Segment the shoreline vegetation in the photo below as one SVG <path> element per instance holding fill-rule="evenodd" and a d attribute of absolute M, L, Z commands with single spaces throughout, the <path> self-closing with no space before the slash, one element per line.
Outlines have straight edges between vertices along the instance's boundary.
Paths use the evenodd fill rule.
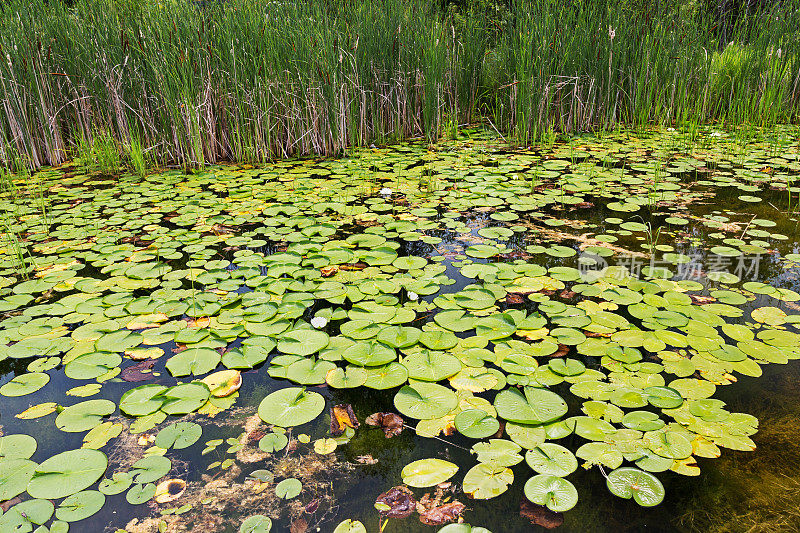
<path fill-rule="evenodd" d="M 0 6 L 0 162 L 13 171 L 59 164 L 74 158 L 95 160 L 100 167 L 116 170 L 123 164 L 140 175 L 152 166 L 174 164 L 190 167 L 225 161 L 259 163 L 280 157 L 340 154 L 349 147 L 388 143 L 423 135 L 430 143 L 467 123 L 484 122 L 513 144 L 528 145 L 546 136 L 629 127 L 690 127 L 707 123 L 762 127 L 796 122 L 800 113 L 800 2 L 740 2 L 737 14 L 698 2 L 662 0 L 519 0 L 446 3 L 419 0 L 331 1 L 228 0 L 219 2 L 116 0 L 9 0 Z"/>

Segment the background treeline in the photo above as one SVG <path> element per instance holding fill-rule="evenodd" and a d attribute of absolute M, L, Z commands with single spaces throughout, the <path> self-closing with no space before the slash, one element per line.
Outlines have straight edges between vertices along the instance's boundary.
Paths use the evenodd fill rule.
<path fill-rule="evenodd" d="M 236 0 L 193 2 L 186 0 L 6 0 L 0 6 L 0 160 L 20 167 L 56 164 L 75 156 L 123 158 L 140 170 L 153 163 L 196 165 L 223 160 L 257 162 L 290 155 L 339 153 L 346 147 L 423 135 L 432 140 L 464 123 L 483 120 L 512 140 L 525 144 L 553 131 L 571 132 L 626 125 L 676 125 L 713 121 L 762 125 L 794 121 L 800 114 L 800 2 L 755 0 L 328 0 Z"/>

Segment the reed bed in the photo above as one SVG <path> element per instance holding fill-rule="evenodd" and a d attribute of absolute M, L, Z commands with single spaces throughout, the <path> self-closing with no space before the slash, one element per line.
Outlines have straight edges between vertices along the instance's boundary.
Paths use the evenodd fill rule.
<path fill-rule="evenodd" d="M 224 160 L 255 163 L 293 155 L 336 155 L 353 145 L 382 144 L 422 135 L 432 142 L 462 124 L 484 119 L 515 143 L 529 144 L 546 134 L 613 128 L 619 125 L 675 125 L 713 121 L 766 125 L 795 121 L 800 107 L 800 1 L 778 2 L 741 16 L 723 33 L 711 11 L 668 0 L 594 0 L 590 1 L 511 0 L 490 10 L 469 1 L 456 6 L 421 0 L 231 0 L 196 3 L 186 0 L 9 0 L 0 5 L 0 160 L 10 166 L 21 160 L 31 167 L 58 164 L 75 157 L 93 159 L 97 167 L 123 163 L 139 174 L 148 165 L 172 163 L 193 167 Z"/>

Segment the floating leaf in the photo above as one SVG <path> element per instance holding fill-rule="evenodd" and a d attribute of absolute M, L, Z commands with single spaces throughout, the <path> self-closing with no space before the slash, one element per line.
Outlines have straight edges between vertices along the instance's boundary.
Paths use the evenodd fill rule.
<path fill-rule="evenodd" d="M 99 479 L 106 470 L 108 463 L 106 456 L 101 452 L 89 449 L 79 449 L 60 453 L 42 462 L 35 470 L 33 477 L 27 487 L 28 492 L 33 498 L 52 499 L 59 499 L 79 492 L 87 488 Z"/>
<path fill-rule="evenodd" d="M 9 397 L 15 397 L 27 395 L 37 391 L 46 385 L 50 380 L 50 375 L 43 373 L 27 373 L 13 378 L 0 388 L 0 394 Z"/>
<path fill-rule="evenodd" d="M 657 505 L 663 501 L 665 493 L 664 487 L 657 477 L 650 473 L 631 467 L 622 467 L 616 469 L 609 473 L 606 480 L 608 488 L 615 495 L 627 499 L 633 498 L 638 504 L 644 507 L 649 507 Z"/>
<path fill-rule="evenodd" d="M 500 425 L 496 418 L 490 416 L 484 411 L 476 409 L 467 409 L 456 415 L 454 421 L 456 429 L 465 436 L 477 439 L 488 437 L 495 434 L 499 430 Z"/>
<path fill-rule="evenodd" d="M 420 488 L 433 486 L 443 482 L 451 478 L 458 470 L 458 466 L 450 462 L 439 459 L 431 459 L 418 460 L 410 463 L 404 467 L 401 473 L 404 483 L 407 485 Z"/>
<path fill-rule="evenodd" d="M 272 521 L 269 517 L 262 515 L 252 515 L 243 521 L 239 529 L 239 533 L 269 533 L 272 528 Z"/>
<path fill-rule="evenodd" d="M 489 463 L 490 464 L 481 463 L 471 468 L 464 477 L 463 485 L 463 489 L 466 494 L 475 499 L 489 499 L 498 496 L 506 491 L 513 482 L 514 478 L 512 470 L 509 468 Z"/>
<path fill-rule="evenodd" d="M 545 506 L 549 509 L 556 512 L 563 512 L 569 510 L 577 504 L 578 498 L 578 493 L 574 486 L 568 481 L 560 477 L 547 474 L 539 474 L 529 479 L 525 484 L 524 489 L 524 493 L 527 499 L 534 503 Z"/>
<path fill-rule="evenodd" d="M 415 382 L 401 388 L 394 398 L 394 405 L 401 413 L 412 418 L 423 420 L 442 417 L 456 407 L 458 401 L 455 392 L 445 387 L 434 383 L 420 382 Z"/>
<path fill-rule="evenodd" d="M 166 449 L 172 448 L 177 449 L 183 449 L 188 447 L 195 443 L 202 436 L 202 427 L 196 423 L 188 422 L 178 422 L 165 427 L 156 435 L 155 445 L 161 448 Z"/>
<path fill-rule="evenodd" d="M 105 495 L 100 492 L 93 490 L 86 490 L 72 495 L 64 499 L 54 513 L 58 519 L 67 522 L 76 522 L 87 518 L 97 513 L 103 506 L 106 500 Z"/>
<path fill-rule="evenodd" d="M 325 409 L 325 400 L 320 394 L 303 389 L 294 387 L 279 390 L 270 394 L 262 400 L 258 408 L 258 413 L 261 419 L 268 423 L 282 427 L 288 427 L 302 425 L 316 418 Z"/>
<path fill-rule="evenodd" d="M 102 418 L 111 414 L 116 410 L 116 405 L 112 402 L 108 400 L 97 399 L 85 401 L 65 408 L 56 418 L 55 422 L 57 427 L 61 430 L 67 432 L 80 432 L 89 430 L 102 423 Z"/>
<path fill-rule="evenodd" d="M 288 500 L 296 497 L 302 492 L 302 485 L 301 481 L 295 478 L 287 478 L 278 483 L 275 488 L 275 493 L 279 498 Z"/>
<path fill-rule="evenodd" d="M 500 392 L 497 396 L 494 403 L 498 416 L 512 422 L 526 424 L 544 424 L 557 419 L 567 412 L 567 404 L 561 397 L 554 393 L 545 389 L 530 387 L 524 387 L 524 395 L 515 389 L 507 389 Z"/>

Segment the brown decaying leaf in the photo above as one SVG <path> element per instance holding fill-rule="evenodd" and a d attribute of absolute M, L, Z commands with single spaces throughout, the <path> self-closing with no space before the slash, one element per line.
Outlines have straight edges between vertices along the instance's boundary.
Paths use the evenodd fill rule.
<path fill-rule="evenodd" d="M 506 303 L 510 305 L 516 305 L 524 303 L 524 297 L 522 294 L 510 292 L 506 296 Z"/>
<path fill-rule="evenodd" d="M 322 267 L 320 270 L 322 277 L 330 277 L 337 273 L 339 269 L 337 265 L 334 265 L 330 266 Z"/>
<path fill-rule="evenodd" d="M 404 486 L 400 485 L 392 488 L 378 496 L 375 503 L 385 505 L 389 509 L 380 510 L 380 515 L 385 518 L 406 518 L 412 514 L 417 510 L 417 503 L 411 490 Z"/>
<path fill-rule="evenodd" d="M 416 505 L 416 509 L 419 514 L 420 522 L 427 525 L 441 525 L 457 521 L 467 506 L 456 500 L 442 504 L 443 501 L 449 500 L 449 496 L 445 498 L 445 493 L 452 491 L 453 486 L 450 482 L 437 485 L 435 492 L 433 496 L 429 493 L 425 494 Z"/>
<path fill-rule="evenodd" d="M 366 418 L 365 422 L 369 425 L 380 427 L 384 432 L 386 437 L 390 438 L 400 434 L 403 429 L 403 419 L 398 415 L 394 413 L 388 413 L 378 412 L 380 413 L 375 413 Z"/>
<path fill-rule="evenodd" d="M 378 460 L 371 456 L 372 455 L 366 454 L 368 455 L 360 455 L 356 457 L 356 461 L 361 464 L 370 465 L 372 465 L 378 463 Z"/>
<path fill-rule="evenodd" d="M 428 509 L 419 512 L 419 520 L 424 524 L 434 526 L 442 525 L 457 521 L 466 508 L 464 504 L 458 501 L 453 501 L 448 503 Z"/>
<path fill-rule="evenodd" d="M 534 524 L 549 529 L 553 529 L 562 525 L 564 521 L 564 517 L 563 513 L 551 511 L 547 507 L 535 504 L 523 498 L 520 504 L 520 516 L 529 520 Z"/>
<path fill-rule="evenodd" d="M 558 350 L 549 356 L 549 357 L 554 358 L 558 358 L 566 356 L 569 352 L 570 350 L 570 346 L 563 344 L 559 344 Z"/>
<path fill-rule="evenodd" d="M 129 382 L 138 382 L 153 379 L 152 372 L 143 372 L 146 370 L 151 370 L 155 363 L 153 360 L 144 360 L 139 363 L 126 368 L 120 372 L 119 377 L 123 380 Z"/>
<path fill-rule="evenodd" d="M 363 270 L 369 266 L 365 263 L 361 262 L 346 264 L 339 266 L 340 270 L 351 271 L 358 271 Z"/>
<path fill-rule="evenodd" d="M 330 424 L 330 431 L 333 436 L 341 436 L 347 427 L 357 429 L 360 425 L 350 404 L 339 404 L 330 408 L 331 421 Z"/>
<path fill-rule="evenodd" d="M 308 529 L 308 524 L 306 520 L 302 518 L 293 521 L 290 526 L 290 533 L 305 533 Z"/>

